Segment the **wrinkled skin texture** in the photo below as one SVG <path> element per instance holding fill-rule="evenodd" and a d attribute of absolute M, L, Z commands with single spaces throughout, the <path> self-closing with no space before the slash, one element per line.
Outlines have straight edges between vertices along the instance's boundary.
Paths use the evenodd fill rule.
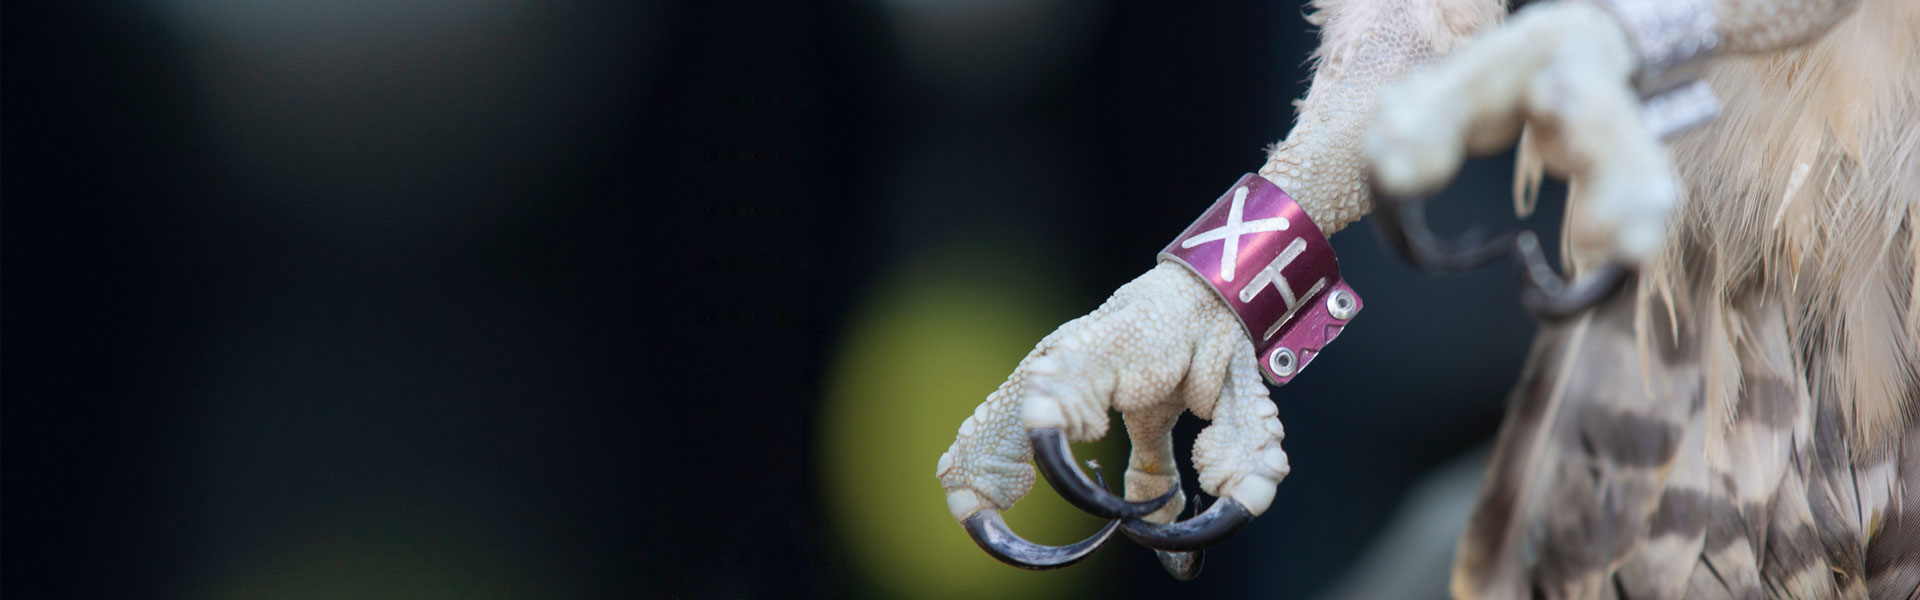
<path fill-rule="evenodd" d="M 1204 492 L 1238 501 L 1257 516 L 1270 505 L 1277 483 L 1289 472 L 1276 410 L 1255 367 L 1253 349 L 1236 318 L 1202 281 L 1180 267 L 1165 263 L 1123 287 L 1100 310 L 1067 324 L 1041 343 L 963 425 L 952 447 L 940 458 L 937 471 L 954 518 L 962 520 L 980 510 L 1005 510 L 1031 489 L 1035 476 L 1024 432 L 1033 427 L 1060 427 L 1075 441 L 1095 440 L 1106 434 L 1109 409 L 1120 411 L 1134 447 L 1124 481 L 1128 500 L 1154 498 L 1178 483 L 1170 430 L 1183 409 L 1212 421 L 1196 441 L 1193 460 Z M 1312 17 L 1345 37 L 1322 48 L 1318 69 L 1293 134 L 1274 148 L 1259 174 L 1286 189 L 1325 234 L 1340 230 L 1371 210 L 1360 146 L 1380 86 L 1461 41 L 1464 34 L 1498 19 L 1499 4 L 1450 2 L 1461 10 L 1408 12 L 1390 3 L 1362 7 L 1329 3 Z M 1179 495 L 1147 519 L 1166 523 L 1185 507 Z"/>
<path fill-rule="evenodd" d="M 1194 460 L 1206 489 L 1246 489 L 1242 504 L 1264 510 L 1275 486 L 1288 472 L 1285 454 L 1278 448 L 1283 431 L 1254 363 L 1253 350 L 1233 314 L 1221 308 L 1219 300 L 1181 267 L 1167 262 L 1117 290 L 1111 299 L 1091 314 L 1068 323 L 1043 340 L 1011 376 L 962 426 L 960 438 L 940 462 L 939 476 L 949 487 L 949 505 L 960 519 L 981 507 L 982 501 L 1002 510 L 1031 488 L 1035 475 L 1025 430 L 1028 425 L 1060 427 L 1073 441 L 1099 439 L 1108 429 L 1108 407 L 1121 411 L 1134 448 L 1126 474 L 1129 499 L 1153 498 L 1178 483 L 1169 428 L 1183 409 L 1224 426 L 1208 429 L 1196 445 Z M 1168 514 L 1181 509 L 1177 499 L 1159 511 Z"/>
<path fill-rule="evenodd" d="M 1720 199 L 1749 213 L 1711 213 L 1682 202 L 1722 191 L 1708 182 L 1753 159 L 1688 144 L 1676 158 L 1641 123 L 1640 97 L 1630 82 L 1639 65 L 1626 32 L 1604 9 L 1574 1 L 1542 2 L 1497 25 L 1505 6 L 1496 0 L 1320 1 L 1312 18 L 1323 27 L 1316 75 L 1293 131 L 1258 172 L 1292 194 L 1329 236 L 1371 211 L 1370 188 L 1397 195 L 1427 194 L 1448 182 L 1466 156 L 1522 145 L 1522 176 L 1543 170 L 1569 179 L 1568 256 L 1575 271 L 1605 259 L 1645 268 L 1629 293 L 1571 324 L 1544 329 L 1497 446 L 1480 509 L 1463 540 L 1453 590 L 1460 597 L 1706 597 L 1883 595 L 1907 598 L 1920 583 L 1920 541 L 1920 506 L 1901 473 L 1920 470 L 1920 445 L 1903 442 L 1920 388 L 1901 376 L 1886 385 L 1893 410 L 1860 401 L 1850 383 L 1823 385 L 1819 364 L 1848 362 L 1845 344 L 1827 343 L 1819 308 L 1784 313 L 1780 303 L 1801 302 L 1794 275 L 1741 280 L 1702 271 L 1680 254 L 1701 230 L 1741 230 L 1775 207 L 1740 195 Z M 1183 409 L 1211 421 L 1193 448 L 1202 490 L 1264 513 L 1288 468 L 1275 408 L 1255 369 L 1253 350 L 1234 317 L 1200 280 L 1175 265 L 1163 264 L 1118 290 L 1103 307 L 1049 335 L 963 426 L 937 470 L 955 519 L 1012 506 L 1034 483 L 1026 430 L 1052 426 L 1083 442 L 1106 435 L 1109 409 L 1120 411 L 1133 447 L 1125 484 L 1127 499 L 1153 498 L 1178 484 L 1169 432 Z M 1892 55 L 1920 48 L 1900 27 L 1920 22 L 1899 0 L 1716 0 L 1723 60 L 1816 61 L 1798 53 L 1836 27 L 1855 27 L 1861 2 L 1890 26 Z M 1920 248 L 1899 218 L 1920 218 L 1920 184 L 1897 184 L 1870 200 L 1896 220 L 1874 260 L 1893 265 L 1866 278 L 1898 302 L 1882 325 L 1896 334 L 1893 355 L 1911 357 L 1912 339 L 1914 263 L 1885 248 Z M 1913 80 L 1891 76 L 1879 101 L 1895 108 L 1857 117 L 1895 134 L 1844 145 L 1854 159 L 1885 173 L 1915 172 L 1911 115 Z M 1790 402 L 1758 432 L 1740 416 L 1764 382 L 1777 382 Z M 1718 255 L 1719 264 L 1761 263 L 1789 242 L 1804 253 L 1828 250 L 1784 233 L 1746 256 Z M 1704 523 L 1720 517 L 1743 523 L 1744 557 L 1709 558 L 1735 542 Z M 1821 520 L 1837 500 L 1808 497 L 1830 492 L 1853 500 L 1846 524 Z M 1179 495 L 1147 519 L 1168 522 L 1183 509 Z M 1838 492 L 1834 470 L 1853 472 L 1851 497 Z M 1804 530 L 1853 531 L 1840 545 Z M 1868 178 L 1876 173 L 1864 167 L 1829 176 Z M 1714 78 L 1754 77 L 1729 69 L 1709 75 Z M 1736 150 L 1771 141 L 1720 143 Z"/>

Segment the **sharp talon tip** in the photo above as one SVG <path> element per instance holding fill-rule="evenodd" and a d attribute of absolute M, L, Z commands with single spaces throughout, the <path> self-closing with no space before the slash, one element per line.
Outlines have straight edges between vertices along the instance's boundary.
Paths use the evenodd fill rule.
<path fill-rule="evenodd" d="M 1174 579 L 1182 581 L 1189 581 L 1194 579 L 1199 575 L 1204 563 L 1204 550 L 1199 550 L 1188 552 L 1173 552 L 1161 550 L 1155 550 L 1156 556 L 1163 567 Z"/>
<path fill-rule="evenodd" d="M 1049 546 L 1030 542 L 1012 532 L 998 512 L 993 510 L 982 510 L 962 521 L 963 526 L 973 540 L 991 556 L 1009 565 L 1030 570 L 1050 570 L 1069 566 L 1089 556 L 1109 538 L 1121 523 L 1117 520 L 1111 521 L 1091 537 L 1068 546 Z"/>
<path fill-rule="evenodd" d="M 1142 545 L 1159 550 L 1176 552 L 1201 550 L 1217 544 L 1236 533 L 1253 519 L 1253 514 L 1238 502 L 1229 498 L 1221 498 L 1197 517 L 1169 524 L 1152 523 L 1141 519 L 1127 519 L 1122 526 L 1122 530 L 1126 535 Z"/>
<path fill-rule="evenodd" d="M 1115 495 L 1105 487 L 1104 478 L 1097 465 L 1093 465 L 1098 482 L 1091 480 L 1075 466 L 1076 462 L 1064 434 L 1055 428 L 1036 428 L 1029 433 L 1036 461 L 1041 471 L 1061 496 L 1076 507 L 1093 515 L 1109 519 L 1137 518 L 1153 512 L 1163 506 L 1179 491 L 1175 488 L 1155 499 L 1137 502 L 1126 501 Z"/>

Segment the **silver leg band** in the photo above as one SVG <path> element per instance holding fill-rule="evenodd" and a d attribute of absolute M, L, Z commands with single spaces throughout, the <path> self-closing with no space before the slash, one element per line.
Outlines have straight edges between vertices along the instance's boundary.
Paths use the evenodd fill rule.
<path fill-rule="evenodd" d="M 1712 0 L 1590 0 L 1613 15 L 1623 27 L 1641 61 L 1633 82 L 1643 95 L 1651 96 L 1690 82 L 1698 77 L 1698 62 L 1712 55 L 1719 45 L 1716 20 Z"/>

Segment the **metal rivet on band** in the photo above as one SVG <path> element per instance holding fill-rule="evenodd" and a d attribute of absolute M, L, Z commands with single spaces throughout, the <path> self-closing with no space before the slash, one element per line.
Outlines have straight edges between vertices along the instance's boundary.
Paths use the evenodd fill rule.
<path fill-rule="evenodd" d="M 1295 371 L 1296 366 L 1294 353 L 1290 349 L 1282 347 L 1270 354 L 1268 360 L 1270 369 L 1279 377 L 1290 377 Z"/>
<path fill-rule="evenodd" d="M 1232 312 L 1252 343 L 1258 372 L 1269 384 L 1282 385 L 1303 373 L 1305 368 L 1364 309 L 1364 298 L 1342 280 L 1334 250 L 1317 228 L 1304 226 L 1312 220 L 1289 194 L 1258 174 L 1243 175 L 1213 205 L 1159 253 L 1159 260 L 1178 264 L 1205 283 Z"/>
<path fill-rule="evenodd" d="M 1337 319 L 1348 320 L 1353 316 L 1356 306 L 1353 296 L 1344 290 L 1335 290 L 1328 295 L 1327 305 L 1330 315 Z"/>

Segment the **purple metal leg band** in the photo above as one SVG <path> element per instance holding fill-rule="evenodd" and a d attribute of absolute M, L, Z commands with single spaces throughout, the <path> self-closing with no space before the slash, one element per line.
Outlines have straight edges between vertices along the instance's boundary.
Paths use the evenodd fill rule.
<path fill-rule="evenodd" d="M 1340 278 L 1337 259 L 1329 243 L 1302 208 L 1285 192 L 1257 174 L 1247 174 L 1158 255 L 1160 259 L 1181 263 L 1206 281 L 1239 318 L 1254 345 L 1263 374 L 1275 385 L 1284 385 L 1308 365 L 1327 343 L 1331 342 L 1363 306 L 1360 297 Z"/>

